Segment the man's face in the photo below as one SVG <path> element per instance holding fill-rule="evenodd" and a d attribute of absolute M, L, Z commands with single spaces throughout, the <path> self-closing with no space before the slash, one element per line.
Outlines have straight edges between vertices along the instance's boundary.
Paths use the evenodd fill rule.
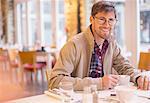
<path fill-rule="evenodd" d="M 101 12 L 97 14 L 93 17 L 91 16 L 90 18 L 92 26 L 92 30 L 95 36 L 95 37 L 99 37 L 104 39 L 108 39 L 110 36 L 113 30 L 116 23 L 116 21 L 114 12 Z"/>

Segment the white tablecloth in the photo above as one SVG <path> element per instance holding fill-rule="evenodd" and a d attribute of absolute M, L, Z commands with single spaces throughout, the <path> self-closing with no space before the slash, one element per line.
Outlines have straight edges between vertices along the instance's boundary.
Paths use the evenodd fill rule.
<path fill-rule="evenodd" d="M 8 103 L 62 103 L 60 101 L 45 94 L 40 95 L 34 96 L 29 97 L 16 100 L 12 101 L 8 101 Z"/>
<path fill-rule="evenodd" d="M 8 101 L 8 103 L 61 103 L 63 102 L 59 99 L 57 99 L 53 97 L 46 94 L 42 94 L 42 95 L 33 96 L 19 99 L 11 101 Z M 105 91 L 101 91 L 97 92 L 100 94 L 98 94 L 99 100 L 98 98 L 99 103 L 120 103 L 115 100 L 118 100 L 116 96 L 110 96 L 110 94 L 111 94 L 115 91 L 113 90 L 103 90 Z M 141 97 L 139 97 L 132 103 L 150 103 L 150 99 Z M 142 95 L 147 96 L 149 97 L 150 95 L 150 91 L 142 91 L 138 90 L 138 94 Z M 80 99 L 81 100 L 83 96 L 83 93 L 82 92 L 79 92 L 75 93 L 75 95 L 76 99 Z M 73 102 L 76 103 L 81 103 L 79 102 Z M 127 103 L 129 103 L 128 101 Z"/>

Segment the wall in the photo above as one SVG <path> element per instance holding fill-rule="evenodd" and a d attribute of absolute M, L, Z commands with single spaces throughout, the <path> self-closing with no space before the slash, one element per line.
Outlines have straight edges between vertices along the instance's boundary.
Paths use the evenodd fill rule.
<path fill-rule="evenodd" d="M 137 67 L 139 52 L 139 44 L 140 40 L 139 36 L 140 32 L 139 23 L 140 25 L 139 20 L 139 4 L 138 0 L 126 0 L 125 5 L 125 43 L 128 51 L 130 51 L 132 56 L 131 55 L 130 59 L 133 65 L 134 63 L 135 67 Z"/>

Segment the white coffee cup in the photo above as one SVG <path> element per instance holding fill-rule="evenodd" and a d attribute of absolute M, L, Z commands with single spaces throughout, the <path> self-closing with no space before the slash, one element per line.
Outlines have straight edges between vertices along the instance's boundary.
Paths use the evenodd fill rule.
<path fill-rule="evenodd" d="M 132 88 L 127 86 L 118 86 L 115 88 L 117 97 L 121 103 L 135 103 L 136 98 L 137 100 L 136 92 L 136 88 Z"/>
<path fill-rule="evenodd" d="M 128 75 L 119 75 L 119 83 L 117 84 L 122 85 L 129 85 L 130 81 L 130 76 Z"/>

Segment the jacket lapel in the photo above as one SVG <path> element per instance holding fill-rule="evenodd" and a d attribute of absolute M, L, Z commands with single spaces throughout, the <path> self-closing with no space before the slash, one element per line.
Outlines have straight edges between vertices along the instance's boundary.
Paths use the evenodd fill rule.
<path fill-rule="evenodd" d="M 90 29 L 90 25 L 88 28 L 84 33 L 85 36 L 87 40 L 87 49 L 88 47 L 87 52 L 87 60 L 88 66 L 87 77 L 89 74 L 90 65 L 91 61 L 92 53 L 94 46 L 94 38 Z"/>

